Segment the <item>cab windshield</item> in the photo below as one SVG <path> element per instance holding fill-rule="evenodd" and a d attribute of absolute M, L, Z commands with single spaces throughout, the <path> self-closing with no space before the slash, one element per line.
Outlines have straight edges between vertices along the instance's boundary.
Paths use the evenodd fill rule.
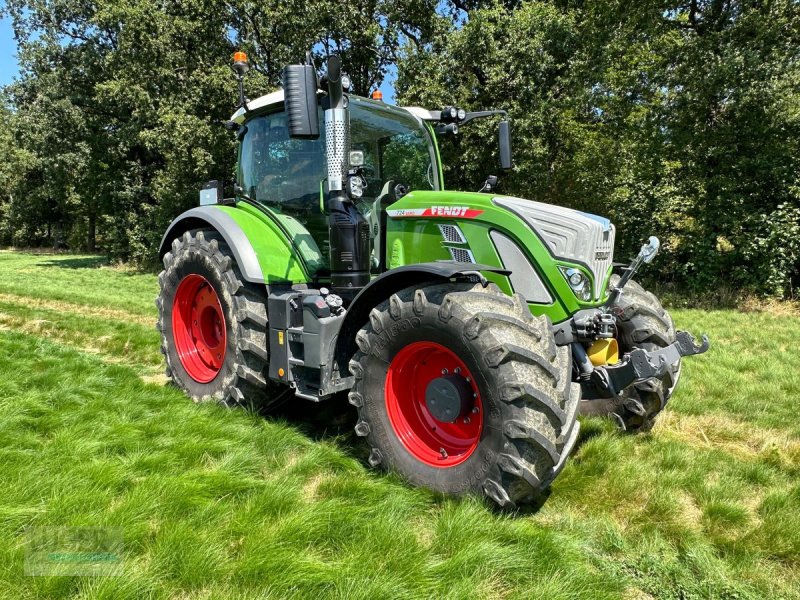
<path fill-rule="evenodd" d="M 282 218 L 290 233 L 312 238 L 306 244 L 309 256 L 318 255 L 309 267 L 315 273 L 322 273 L 327 267 L 328 243 L 328 225 L 325 210 L 327 191 L 327 176 L 323 114 L 320 108 L 321 136 L 316 140 L 302 140 L 289 138 L 285 112 L 280 111 L 254 117 L 247 121 L 240 146 L 237 180 L 246 195 L 270 208 Z M 363 174 L 367 184 L 363 197 L 357 201 L 358 208 L 365 216 L 378 201 L 392 194 L 395 186 L 401 184 L 412 190 L 435 190 L 440 188 L 433 141 L 425 125 L 405 110 L 378 102 L 350 96 L 351 148 L 364 153 Z"/>

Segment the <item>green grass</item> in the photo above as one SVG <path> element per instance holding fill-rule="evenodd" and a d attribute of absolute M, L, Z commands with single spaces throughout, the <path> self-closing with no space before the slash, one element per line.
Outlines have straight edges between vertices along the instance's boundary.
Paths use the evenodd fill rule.
<path fill-rule="evenodd" d="M 0 596 L 10 598 L 258 598 L 262 597 L 423 598 L 439 597 L 598 598 L 800 598 L 800 354 L 800 317 L 725 311 L 676 310 L 678 326 L 710 333 L 711 352 L 686 361 L 681 387 L 652 435 L 634 437 L 618 434 L 603 420 L 585 420 L 579 447 L 540 510 L 503 516 L 476 499 L 444 499 L 364 467 L 362 444 L 351 433 L 352 415 L 346 407 L 298 404 L 278 416 L 268 417 L 191 402 L 163 380 L 155 321 L 156 277 L 110 268 L 99 258 L 0 253 Z M 32 526 L 86 526 L 122 527 L 126 539 L 122 575 L 110 577 L 25 577 L 25 530 Z"/>

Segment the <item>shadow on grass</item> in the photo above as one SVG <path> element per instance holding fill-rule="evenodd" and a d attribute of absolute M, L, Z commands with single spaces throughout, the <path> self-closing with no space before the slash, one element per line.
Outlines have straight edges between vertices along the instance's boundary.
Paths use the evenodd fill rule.
<path fill-rule="evenodd" d="M 312 440 L 317 441 L 342 439 L 351 442 L 347 445 L 357 446 L 354 429 L 357 419 L 357 410 L 348 402 L 346 393 L 341 393 L 328 400 L 317 403 L 295 397 L 290 389 L 290 397 L 280 407 L 266 411 L 258 411 L 261 415 L 270 420 L 283 420 L 293 425 Z"/>
<path fill-rule="evenodd" d="M 106 257 L 96 256 L 91 256 L 87 257 L 62 259 L 52 259 L 38 263 L 36 266 L 45 267 L 57 267 L 67 269 L 92 269 L 107 266 L 110 262 Z"/>
<path fill-rule="evenodd" d="M 608 434 L 617 435 L 622 433 L 610 419 L 598 416 L 584 416 L 580 418 L 581 428 L 578 438 L 572 451 L 572 454 L 577 453 L 583 445 L 591 440 L 604 434 Z"/>
<path fill-rule="evenodd" d="M 287 390 L 287 398 L 278 407 L 265 410 L 241 407 L 241 410 L 249 410 L 267 420 L 281 422 L 296 428 L 310 439 L 316 442 L 326 441 L 334 444 L 372 471 L 368 464 L 369 447 L 353 431 L 358 418 L 356 408 L 349 403 L 346 392 L 340 393 L 329 400 L 317 403 L 295 397 L 293 390 Z M 582 418 L 580 434 L 571 454 L 576 453 L 582 445 L 596 437 L 617 431 L 614 425 L 599 417 Z M 547 487 L 534 501 L 509 511 L 503 510 L 484 498 L 485 503 L 491 510 L 514 517 L 524 517 L 537 514 L 551 496 L 551 488 Z M 451 501 L 452 497 L 434 492 L 435 503 L 440 504 Z M 391 473 L 379 472 L 384 476 L 391 477 Z M 178 388 L 172 382 L 165 384 Z"/>

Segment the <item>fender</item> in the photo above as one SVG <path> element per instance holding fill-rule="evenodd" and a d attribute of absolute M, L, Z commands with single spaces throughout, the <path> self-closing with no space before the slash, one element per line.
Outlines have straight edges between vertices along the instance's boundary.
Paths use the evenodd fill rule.
<path fill-rule="evenodd" d="M 511 272 L 501 268 L 471 263 L 447 261 L 438 262 L 416 263 L 392 269 L 371 280 L 355 297 L 349 306 L 338 334 L 334 354 L 341 378 L 348 376 L 348 362 L 357 350 L 355 339 L 357 331 L 368 321 L 370 311 L 377 305 L 388 298 L 394 293 L 410 286 L 444 282 L 454 277 L 479 276 L 482 280 L 481 270 L 507 276 Z"/>
<path fill-rule="evenodd" d="M 173 220 L 163 236 L 159 249 L 159 256 L 160 260 L 170 249 L 172 240 L 193 229 L 212 227 L 224 238 L 228 245 L 244 278 L 249 282 L 258 283 L 265 283 L 263 273 L 254 250 L 249 240 L 239 225 L 230 215 L 212 206 L 203 206 L 190 209 Z"/>
<path fill-rule="evenodd" d="M 310 282 L 306 258 L 309 254 L 307 248 L 310 236 L 295 232 L 287 232 L 274 216 L 245 206 L 211 205 L 193 208 L 183 213 L 172 222 L 161 241 L 159 252 L 160 259 L 169 251 L 172 240 L 193 229 L 202 228 L 213 228 L 225 239 L 245 281 L 258 284 L 301 284 Z"/>

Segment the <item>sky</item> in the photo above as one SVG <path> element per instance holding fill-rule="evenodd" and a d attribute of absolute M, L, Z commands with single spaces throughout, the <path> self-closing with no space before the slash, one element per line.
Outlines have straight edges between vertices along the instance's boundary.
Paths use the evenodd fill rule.
<path fill-rule="evenodd" d="M 387 103 L 394 104 L 395 102 L 395 93 L 394 84 L 396 80 L 397 70 L 396 65 L 390 65 L 384 78 L 383 82 L 379 88 L 383 95 L 383 101 Z"/>
<path fill-rule="evenodd" d="M 18 66 L 16 58 L 16 46 L 11 25 L 11 19 L 4 18 L 0 20 L 0 86 L 11 83 L 13 79 L 18 73 Z"/>

